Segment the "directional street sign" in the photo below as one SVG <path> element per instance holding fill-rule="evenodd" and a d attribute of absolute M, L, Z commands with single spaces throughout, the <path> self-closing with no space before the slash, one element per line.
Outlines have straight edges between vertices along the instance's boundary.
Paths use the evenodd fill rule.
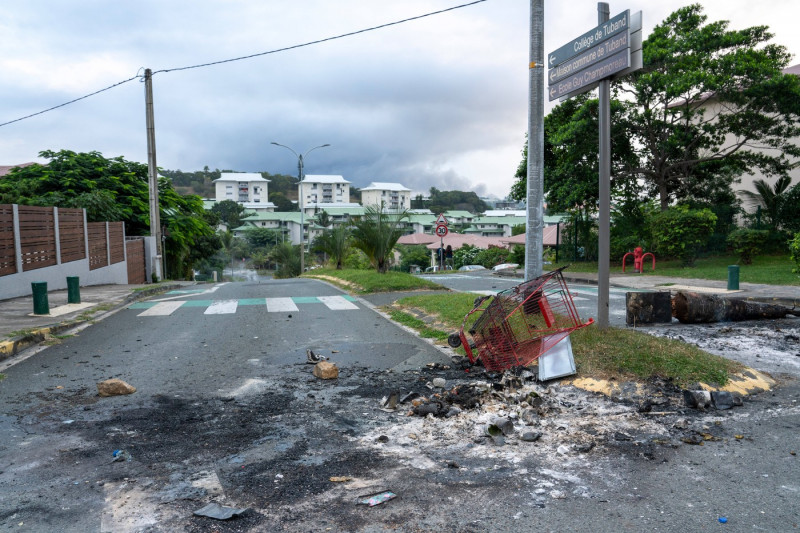
<path fill-rule="evenodd" d="M 563 63 L 574 56 L 597 45 L 602 41 L 608 39 L 617 34 L 628 31 L 630 19 L 629 10 L 625 11 L 612 18 L 564 45 L 555 51 L 549 54 L 548 58 L 549 62 L 549 67 L 552 68 Z"/>
<path fill-rule="evenodd" d="M 442 224 L 437 224 L 436 228 L 435 229 L 435 234 L 440 237 L 445 237 L 448 233 L 448 228 L 446 225 Z"/>
<path fill-rule="evenodd" d="M 552 84 L 605 59 L 611 55 L 629 47 L 630 42 L 628 33 L 624 32 L 602 42 L 598 45 L 586 51 L 551 69 L 548 73 L 548 82 Z"/>
<path fill-rule="evenodd" d="M 551 101 L 569 94 L 583 92 L 581 89 L 589 90 L 591 85 L 627 68 L 630 66 L 630 56 L 629 49 L 626 48 L 621 52 L 610 56 L 586 69 L 579 72 L 550 86 L 548 93 L 550 102 Z"/>

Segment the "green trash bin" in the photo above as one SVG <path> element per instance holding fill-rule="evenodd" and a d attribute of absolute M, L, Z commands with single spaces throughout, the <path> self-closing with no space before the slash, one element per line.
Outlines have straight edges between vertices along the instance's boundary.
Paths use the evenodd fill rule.
<path fill-rule="evenodd" d="M 39 315 L 45 315 L 49 314 L 49 306 L 47 290 L 47 282 L 31 282 L 33 297 L 33 313 Z"/>
<path fill-rule="evenodd" d="M 76 276 L 66 277 L 67 282 L 68 294 L 68 303 L 73 304 L 81 303 L 80 294 L 79 281 L 79 277 Z"/>
<path fill-rule="evenodd" d="M 739 265 L 729 265 L 728 268 L 728 279 L 727 290 L 739 290 Z"/>

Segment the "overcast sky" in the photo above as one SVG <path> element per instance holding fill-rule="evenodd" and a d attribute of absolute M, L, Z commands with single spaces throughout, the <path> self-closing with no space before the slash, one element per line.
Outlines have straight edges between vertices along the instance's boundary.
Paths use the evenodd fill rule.
<path fill-rule="evenodd" d="M 319 44 L 203 68 L 156 72 L 257 54 L 368 28 L 464 4 L 470 0 L 138 0 L 27 0 L 0 4 L 0 124 L 79 98 L 152 69 L 158 166 L 168 169 L 190 171 L 210 169 L 297 174 L 297 158 L 288 151 L 270 144 L 273 140 L 302 152 L 324 143 L 332 144 L 306 156 L 306 174 L 339 174 L 360 188 L 372 181 L 399 182 L 416 191 L 460 189 L 503 198 L 510 190 L 528 125 L 529 0 L 491 0 L 422 19 Z M 40 150 L 94 151 L 143 163 L 147 161 L 144 84 L 137 79 L 41 115 L 0 127 L 0 166 L 38 160 Z M 800 1 L 773 0 L 759 4 L 746 0 L 710 0 L 703 3 L 710 20 L 729 20 L 734 29 L 767 24 L 775 35 L 774 42 L 787 46 L 794 55 L 800 52 Z M 597 24 L 597 1 L 545 1 L 545 53 L 554 50 Z M 611 17 L 626 9 L 643 11 L 645 38 L 654 25 L 685 3 L 671 0 L 632 0 L 628 3 L 610 3 Z"/>

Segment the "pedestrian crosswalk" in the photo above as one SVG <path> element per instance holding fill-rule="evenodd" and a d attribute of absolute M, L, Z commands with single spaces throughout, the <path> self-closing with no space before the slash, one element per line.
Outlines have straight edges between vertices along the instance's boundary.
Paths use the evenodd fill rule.
<path fill-rule="evenodd" d="M 210 300 L 174 300 L 139 302 L 130 305 L 127 309 L 142 310 L 137 316 L 143 317 L 168 316 L 181 309 L 195 308 L 199 307 L 204 308 L 203 315 L 218 315 L 235 314 L 241 307 L 252 306 L 266 307 L 268 312 L 297 312 L 301 310 L 298 304 L 322 304 L 329 309 L 335 311 L 360 309 L 354 302 L 356 298 L 349 296 L 320 296 L 316 297 L 290 297 Z"/>

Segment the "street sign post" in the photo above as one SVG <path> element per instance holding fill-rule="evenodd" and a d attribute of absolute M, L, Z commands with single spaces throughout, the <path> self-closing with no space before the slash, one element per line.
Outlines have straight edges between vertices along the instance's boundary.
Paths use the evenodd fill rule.
<path fill-rule="evenodd" d="M 448 233 L 448 227 L 445 225 L 441 224 L 437 224 L 436 228 L 435 229 L 435 234 L 440 237 L 445 237 Z"/>
<path fill-rule="evenodd" d="M 637 11 L 631 18 L 629 9 L 609 19 L 609 5 L 605 2 L 598 2 L 598 25 L 549 54 L 549 100 L 566 99 L 599 87 L 598 117 L 599 121 L 599 151 L 598 246 L 598 302 L 597 325 L 601 330 L 608 327 L 610 223 L 610 80 L 642 68 L 642 13 Z"/>

